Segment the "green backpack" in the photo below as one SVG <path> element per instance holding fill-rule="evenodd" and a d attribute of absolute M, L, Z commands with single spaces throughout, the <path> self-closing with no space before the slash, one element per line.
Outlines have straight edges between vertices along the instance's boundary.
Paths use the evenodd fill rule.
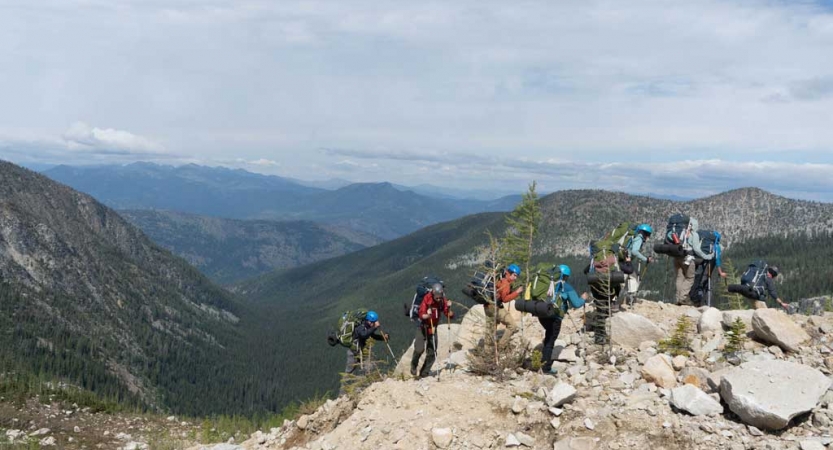
<path fill-rule="evenodd" d="M 339 319 L 337 330 L 334 334 L 335 339 L 335 343 L 329 339 L 330 345 L 340 344 L 345 347 L 350 348 L 354 344 L 353 332 L 355 328 L 359 326 L 366 316 L 368 311 L 363 309 L 345 312 Z"/>
<path fill-rule="evenodd" d="M 624 221 L 619 224 L 612 230 L 599 240 L 590 242 L 590 250 L 592 262 L 597 269 L 605 269 L 610 265 L 615 265 L 614 257 L 616 261 L 624 260 L 628 255 L 629 248 L 636 233 L 636 225 L 628 221 Z"/>
<path fill-rule="evenodd" d="M 536 267 L 530 282 L 530 301 L 547 301 L 554 304 L 556 313 L 562 318 L 566 311 L 564 302 L 560 295 L 555 295 L 559 286 L 558 282 L 561 275 L 557 265 L 553 265 L 542 263 Z"/>

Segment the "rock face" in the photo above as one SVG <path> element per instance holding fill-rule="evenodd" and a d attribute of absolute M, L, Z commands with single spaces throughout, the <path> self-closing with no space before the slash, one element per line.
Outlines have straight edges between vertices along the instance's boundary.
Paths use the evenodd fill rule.
<path fill-rule="evenodd" d="M 727 330 L 735 320 L 736 318 L 740 318 L 746 326 L 747 331 L 752 331 L 752 317 L 755 311 L 751 310 L 732 310 L 728 311 L 724 311 L 722 314 L 722 326 Z"/>
<path fill-rule="evenodd" d="M 630 348 L 638 348 L 640 343 L 647 341 L 659 341 L 665 337 L 665 333 L 655 324 L 648 319 L 640 315 L 627 312 L 623 312 L 614 315 L 611 319 L 611 341 L 615 344 Z"/>
<path fill-rule="evenodd" d="M 676 376 L 672 363 L 671 358 L 664 354 L 654 356 L 647 360 L 641 371 L 642 376 L 648 381 L 654 382 L 658 386 L 668 388 L 674 387 L 677 383 Z"/>
<path fill-rule="evenodd" d="M 785 428 L 793 417 L 814 409 L 831 384 L 831 380 L 818 370 L 798 363 L 774 360 L 776 361 L 758 361 L 745 363 L 722 376 L 720 386 L 720 394 L 731 410 L 746 423 L 756 427 L 777 430 Z"/>
<path fill-rule="evenodd" d="M 458 342 L 458 338 L 461 328 L 461 324 L 440 324 L 437 328 L 438 345 L 437 349 L 436 358 L 431 370 L 438 370 L 446 367 L 446 364 L 455 352 L 455 342 Z M 414 348 L 413 341 L 411 345 L 398 363 L 393 375 L 410 375 L 410 364 L 413 354 Z M 454 361 L 460 363 L 461 355 L 454 355 Z M 424 354 L 420 362 L 420 369 L 424 358 Z"/>
<path fill-rule="evenodd" d="M 761 309 L 754 312 L 752 319 L 752 326 L 755 337 L 765 342 L 777 345 L 787 351 L 797 352 L 801 344 L 810 339 L 810 336 L 801 328 L 792 321 L 789 316 L 775 309 Z"/>
<path fill-rule="evenodd" d="M 698 332 L 702 334 L 709 331 L 716 333 L 721 333 L 723 330 L 721 321 L 723 315 L 717 308 L 710 307 L 703 312 L 698 321 Z"/>
<path fill-rule="evenodd" d="M 671 401 L 674 406 L 695 416 L 714 414 L 718 414 L 723 412 L 723 408 L 719 402 L 698 388 L 690 384 L 686 384 L 671 391 Z"/>

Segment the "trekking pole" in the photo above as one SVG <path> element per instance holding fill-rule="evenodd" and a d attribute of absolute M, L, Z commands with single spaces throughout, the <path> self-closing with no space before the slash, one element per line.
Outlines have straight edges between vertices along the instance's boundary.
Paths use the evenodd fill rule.
<path fill-rule="evenodd" d="M 396 361 L 397 363 L 397 359 L 389 344 L 389 340 L 388 340 L 387 336 L 383 335 L 384 341 L 388 350 L 392 357 L 395 363 Z"/>

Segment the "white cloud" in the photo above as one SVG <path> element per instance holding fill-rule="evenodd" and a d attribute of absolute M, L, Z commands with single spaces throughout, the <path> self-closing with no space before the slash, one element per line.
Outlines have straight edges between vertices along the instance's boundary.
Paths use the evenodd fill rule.
<path fill-rule="evenodd" d="M 104 129 L 91 126 L 83 122 L 76 122 L 70 126 L 68 130 L 62 136 L 67 147 L 72 150 L 84 150 L 134 154 L 146 155 L 159 154 L 165 154 L 163 146 L 147 138 L 126 131 L 109 128 Z"/>

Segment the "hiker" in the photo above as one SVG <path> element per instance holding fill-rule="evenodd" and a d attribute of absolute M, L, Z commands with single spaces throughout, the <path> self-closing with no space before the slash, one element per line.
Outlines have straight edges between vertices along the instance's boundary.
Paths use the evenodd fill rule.
<path fill-rule="evenodd" d="M 694 283 L 696 268 L 695 259 L 709 260 L 713 258 L 713 255 L 709 255 L 703 252 L 701 248 L 700 236 L 698 233 L 698 220 L 690 217 L 688 231 L 685 235 L 683 242 L 683 247 L 686 255 L 674 258 L 676 297 L 676 305 L 692 305 L 690 297 L 690 293 Z"/>
<path fill-rule="evenodd" d="M 364 318 L 359 324 L 355 326 L 352 333 L 353 343 L 347 350 L 347 357 L 345 373 L 351 374 L 355 372 L 356 367 L 361 365 L 361 352 L 363 352 L 368 339 L 381 340 L 387 341 L 389 337 L 388 333 L 381 331 L 377 312 L 371 310 L 367 312 Z M 359 362 L 356 361 L 359 357 Z"/>
<path fill-rule="evenodd" d="M 506 326 L 506 328 L 498 344 L 503 349 L 510 341 L 513 334 L 517 331 L 518 327 L 515 319 L 505 304 L 517 298 L 524 290 L 523 285 L 512 291 L 511 286 L 521 274 L 521 270 L 517 264 L 510 264 L 504 271 L 502 276 L 497 285 L 496 291 L 497 295 L 497 300 L 494 305 L 490 304 L 484 304 L 484 311 L 487 317 L 494 319 L 495 315 L 495 308 L 497 311 L 497 322 Z M 490 330 L 487 326 L 486 334 L 490 333 Z"/>
<path fill-rule="evenodd" d="M 782 307 L 789 312 L 790 306 L 779 298 L 775 286 L 774 279 L 781 273 L 777 266 L 770 266 L 764 261 L 757 261 L 749 266 L 741 277 L 741 286 L 732 285 L 728 287 L 729 292 L 736 292 L 753 301 L 753 308 L 760 309 L 766 308 L 765 300 L 767 295 L 773 299 Z"/>
<path fill-rule="evenodd" d="M 589 295 L 585 292 L 578 296 L 575 290 L 567 281 L 571 274 L 569 266 L 563 264 L 558 266 L 560 274 L 559 278 L 554 287 L 554 296 L 560 296 L 560 302 L 557 302 L 560 312 L 552 316 L 546 317 L 538 317 L 539 322 L 546 332 L 542 344 L 542 365 L 541 370 L 546 374 L 552 374 L 552 364 L 553 366 L 552 354 L 555 342 L 559 336 L 564 315 L 569 307 L 577 308 L 583 306 Z"/>
<path fill-rule="evenodd" d="M 653 258 L 645 255 L 641 252 L 646 241 L 651 237 L 653 230 L 651 226 L 645 222 L 635 227 L 635 233 L 628 246 L 627 244 L 625 261 L 633 266 L 633 260 L 636 260 L 639 265 L 643 264 L 647 265 L 653 262 Z M 641 272 L 640 267 L 635 267 L 632 274 L 626 274 L 625 285 L 627 289 L 627 293 L 631 304 L 635 302 L 638 289 L 641 282 Z"/>
<path fill-rule="evenodd" d="M 411 375 L 416 377 L 418 373 L 420 378 L 428 376 L 436 357 L 436 349 L 438 345 L 438 339 L 436 328 L 440 321 L 440 313 L 445 314 L 449 319 L 453 319 L 454 315 L 450 308 L 452 302 L 445 297 L 444 289 L 442 283 L 435 283 L 430 290 L 423 298 L 418 311 L 419 325 L 414 344 L 414 350 L 410 370 Z M 419 361 L 423 353 L 427 353 L 422 368 L 418 371 Z"/>
<path fill-rule="evenodd" d="M 713 271 L 717 269 L 718 275 L 722 278 L 726 278 L 727 274 L 722 270 L 722 252 L 721 235 L 718 231 L 704 230 L 697 230 L 696 234 L 699 238 L 701 252 L 705 254 L 708 258 L 695 258 L 695 273 L 693 282 L 689 293 L 689 297 L 693 305 L 698 307 L 703 306 L 704 298 L 710 306 L 710 293 L 711 289 L 710 282 L 713 275 Z"/>

